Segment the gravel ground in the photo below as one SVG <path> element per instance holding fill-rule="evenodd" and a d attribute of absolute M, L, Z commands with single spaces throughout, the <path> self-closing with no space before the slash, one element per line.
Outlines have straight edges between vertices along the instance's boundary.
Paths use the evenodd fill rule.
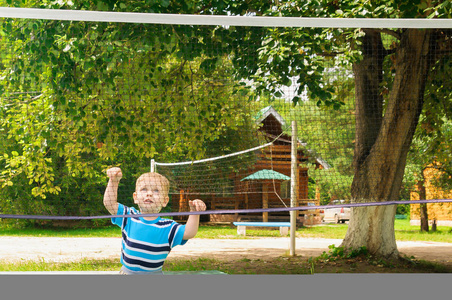
<path fill-rule="evenodd" d="M 67 238 L 45 237 L 0 237 L 0 260 L 7 261 L 39 260 L 61 262 L 75 261 L 85 258 L 99 259 L 118 258 L 120 254 L 121 238 Z M 203 239 L 193 238 L 186 245 L 175 247 L 167 259 L 182 258 L 214 258 L 228 260 L 246 258 L 254 259 L 283 256 L 289 252 L 290 238 L 229 239 Z M 452 265 L 452 243 L 420 242 L 396 242 L 400 253 L 420 259 L 439 262 Z M 296 256 L 312 257 L 320 255 L 324 251 L 328 252 L 328 246 L 333 244 L 339 246 L 342 241 L 341 239 L 330 239 L 296 238 Z"/>

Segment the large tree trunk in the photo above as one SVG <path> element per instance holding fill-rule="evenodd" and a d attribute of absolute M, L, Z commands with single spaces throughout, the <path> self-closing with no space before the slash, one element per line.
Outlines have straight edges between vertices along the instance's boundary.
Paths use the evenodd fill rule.
<path fill-rule="evenodd" d="M 430 31 L 426 30 L 406 29 L 400 35 L 400 43 L 394 56 L 394 67 L 396 71 L 393 84 L 384 112 L 380 86 L 382 77 L 384 51 L 380 34 L 375 30 L 365 30 L 365 36 L 363 42 L 363 60 L 354 66 L 356 90 L 356 128 L 354 162 L 354 178 L 351 189 L 352 202 L 357 203 L 397 200 L 401 186 L 407 155 L 422 108 L 425 83 L 429 67 Z M 391 258 L 399 257 L 394 232 L 394 219 L 396 210 L 396 206 L 373 206 L 353 208 L 350 223 L 342 245 L 348 249 L 357 249 L 362 246 L 366 247 L 371 254 Z"/>

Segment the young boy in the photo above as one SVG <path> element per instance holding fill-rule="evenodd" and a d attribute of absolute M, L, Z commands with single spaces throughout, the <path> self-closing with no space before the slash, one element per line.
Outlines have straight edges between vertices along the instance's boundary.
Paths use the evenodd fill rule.
<path fill-rule="evenodd" d="M 115 167 L 107 170 L 107 175 L 109 179 L 104 196 L 103 202 L 108 211 L 113 215 L 137 215 L 129 218 L 117 217 L 112 218 L 112 223 L 118 225 L 122 230 L 121 274 L 162 274 L 162 267 L 166 258 L 173 247 L 184 244 L 197 233 L 199 224 L 199 215 L 190 215 L 185 225 L 179 224 L 175 221 L 158 217 L 141 217 L 139 213 L 146 214 L 159 213 L 162 208 L 166 206 L 169 200 L 169 181 L 163 176 L 156 173 L 145 173 L 136 180 L 136 190 L 133 194 L 134 203 L 140 207 L 140 213 L 134 208 L 124 206 L 116 201 L 119 182 L 122 177 L 121 168 Z M 202 211 L 206 210 L 205 202 L 198 200 L 189 201 L 190 211 Z"/>

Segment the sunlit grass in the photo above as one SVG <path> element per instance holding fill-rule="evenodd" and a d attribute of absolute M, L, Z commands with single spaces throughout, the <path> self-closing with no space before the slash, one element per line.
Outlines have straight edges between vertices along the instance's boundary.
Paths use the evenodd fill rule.
<path fill-rule="evenodd" d="M 420 226 L 414 226 L 409 224 L 409 220 L 395 220 L 395 234 L 396 240 L 405 241 L 426 241 L 437 242 L 452 243 L 452 227 L 444 226 L 438 226 L 436 231 L 422 232 L 420 230 Z"/>
<path fill-rule="evenodd" d="M 196 259 L 170 259 L 165 262 L 163 269 L 164 273 L 179 272 L 200 272 L 219 271 L 228 274 L 257 274 L 264 269 L 266 274 L 307 274 L 308 272 L 306 265 L 300 264 L 288 264 L 287 260 L 283 258 L 276 258 L 275 264 L 269 264 L 259 259 L 253 260 L 249 259 L 240 261 L 240 263 L 235 264 L 211 258 L 198 258 Z M 0 260 L 0 272 L 59 272 L 64 271 L 68 272 L 91 271 L 116 271 L 119 273 L 121 266 L 119 258 L 110 260 L 89 260 L 85 259 L 78 262 L 56 263 L 41 261 L 6 262 Z M 283 267 L 280 265 L 288 265 Z"/>
<path fill-rule="evenodd" d="M 15 262 L 0 261 L 0 272 L 17 272 L 36 271 L 40 272 L 71 271 L 119 271 L 121 267 L 119 258 L 117 259 L 105 259 L 97 260 L 84 259 L 79 261 L 73 262 L 55 263 L 57 262 L 47 262 L 43 260 L 36 261 L 32 260 L 27 260 Z"/>
<path fill-rule="evenodd" d="M 22 236 L 45 237 L 120 237 L 120 228 L 115 225 L 99 228 L 25 228 L 21 229 L 4 227 L 0 227 L 0 236 Z M 249 239 L 267 237 L 281 237 L 278 228 L 260 229 L 247 228 L 247 236 L 244 237 L 237 234 L 237 228 L 232 225 L 209 225 L 201 224 L 198 232 L 195 238 L 214 239 Z M 420 226 L 414 226 L 410 225 L 409 220 L 400 220 L 398 218 L 395 222 L 395 232 L 396 240 L 403 241 L 424 241 L 452 243 L 452 227 L 438 226 L 436 231 L 424 232 L 420 232 Z M 330 223 L 317 226 L 303 227 L 298 228 L 296 232 L 296 237 L 315 238 L 344 239 L 349 224 L 334 224 Z"/>
<path fill-rule="evenodd" d="M 204 274 L 221 272 L 227 274 L 303 274 L 326 273 L 407 273 L 415 272 L 428 273 L 446 273 L 452 271 L 447 266 L 427 261 L 404 262 L 385 262 L 380 259 L 376 260 L 371 257 L 358 257 L 353 260 L 336 258 L 328 263 L 329 259 L 325 259 L 325 257 L 309 258 L 308 260 L 300 256 L 298 257 L 277 257 L 271 260 L 243 258 L 235 261 L 222 260 L 211 258 L 179 259 L 168 259 L 165 263 L 163 269 L 164 273 L 169 274 L 186 274 L 195 273 Z M 0 260 L 0 272 L 50 272 L 57 272 L 110 271 L 118 274 L 121 267 L 119 259 L 104 259 L 100 260 L 96 259 L 90 260 L 85 259 L 78 262 L 55 263 L 40 261 L 26 261 L 11 263 Z"/>
<path fill-rule="evenodd" d="M 190 272 L 210 270 L 215 270 L 230 274 L 258 274 L 264 270 L 270 274 L 309 274 L 309 265 L 285 264 L 281 261 L 279 266 L 268 265 L 258 259 L 249 262 L 245 261 L 239 266 L 233 266 L 227 262 L 208 258 L 199 258 L 192 260 L 183 259 L 179 260 L 167 260 L 164 266 L 164 271 L 178 272 L 179 271 Z M 93 260 L 85 259 L 75 262 L 55 263 L 42 260 L 34 261 L 33 260 L 16 262 L 0 261 L 0 271 L 5 272 L 38 271 L 42 272 L 69 271 L 119 271 L 121 267 L 119 257 L 115 259 L 109 259 Z M 0 228 L 0 236 L 70 237 L 120 237 L 120 228 L 113 226 L 97 229 L 43 228 L 39 229 L 35 228 L 18 229 L 10 228 Z M 408 220 L 395 220 L 395 235 L 397 241 L 427 241 L 452 243 L 452 232 L 450 227 L 438 226 L 437 231 L 424 233 L 420 232 L 419 226 L 411 226 Z M 208 225 L 202 224 L 196 237 L 199 238 L 220 239 L 232 238 L 237 239 L 252 239 L 266 237 L 281 237 L 277 228 L 260 230 L 252 229 L 247 229 L 247 237 L 237 235 L 237 227 L 230 225 Z M 349 224 L 323 224 L 319 226 L 303 227 L 297 229 L 297 237 L 343 239 L 346 233 Z M 255 268 L 260 265 L 261 271 Z"/>
<path fill-rule="evenodd" d="M 420 230 L 420 226 L 416 226 L 410 225 L 410 220 L 395 220 L 395 236 L 397 241 L 422 241 L 437 242 L 452 243 L 452 228 L 445 226 L 438 226 L 436 231 L 422 232 Z M 297 237 L 323 238 L 344 239 L 349 224 L 325 224 L 321 226 L 314 226 L 306 228 L 297 229 Z"/>
<path fill-rule="evenodd" d="M 195 271 L 218 270 L 218 261 L 214 259 L 208 258 L 199 258 L 197 259 L 189 260 L 185 259 L 169 260 L 166 261 L 163 268 L 164 271 Z"/>
<path fill-rule="evenodd" d="M 109 227 L 97 228 L 78 228 L 74 229 L 70 228 L 50 228 L 52 227 L 44 228 L 4 228 L 0 227 L 0 236 L 22 236 L 45 237 L 116 237 L 120 236 L 120 228 L 116 226 L 107 226 Z"/>

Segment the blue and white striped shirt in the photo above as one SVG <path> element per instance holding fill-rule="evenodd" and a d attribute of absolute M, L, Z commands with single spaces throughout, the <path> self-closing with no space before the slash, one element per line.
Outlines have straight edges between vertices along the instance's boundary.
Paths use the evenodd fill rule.
<path fill-rule="evenodd" d="M 138 215 L 135 217 L 126 218 L 116 217 L 112 218 L 112 223 L 118 225 L 122 230 L 122 247 L 121 262 L 124 267 L 134 272 L 160 272 L 166 259 L 172 248 L 178 245 L 184 245 L 187 241 L 182 239 L 185 231 L 185 226 L 171 220 L 158 217 L 157 219 L 150 221 L 144 219 L 136 209 L 119 204 L 117 215 Z"/>

